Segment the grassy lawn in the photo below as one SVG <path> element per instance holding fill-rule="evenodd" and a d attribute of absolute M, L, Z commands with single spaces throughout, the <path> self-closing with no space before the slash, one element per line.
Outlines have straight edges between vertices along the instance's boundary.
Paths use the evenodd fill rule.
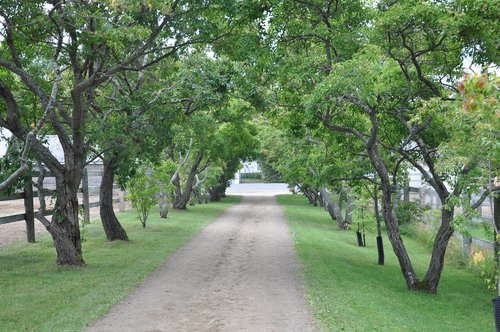
<path fill-rule="evenodd" d="M 161 219 L 156 211 L 152 211 L 146 229 L 142 228 L 133 210 L 118 215 L 131 240 L 127 242 L 106 242 L 100 220 L 95 220 L 85 228 L 86 240 L 83 245 L 84 256 L 87 266 L 76 268 L 55 266 L 55 251 L 49 236 L 40 237 L 36 244 L 19 243 L 13 244 L 0 250 L 0 331 L 78 331 L 107 312 L 112 305 L 120 301 L 142 280 L 159 266 L 165 258 L 191 238 L 225 209 L 239 201 L 240 197 L 228 197 L 223 202 L 191 207 L 186 211 L 170 211 L 168 220 Z"/>
<path fill-rule="evenodd" d="M 322 208 L 310 206 L 304 197 L 300 196 L 283 195 L 278 197 L 280 204 L 284 205 L 285 213 L 291 227 L 297 251 L 303 265 L 304 279 L 315 318 L 320 321 L 324 330 L 331 331 L 494 331 L 494 324 L 491 300 L 495 294 L 488 292 L 482 280 L 472 273 L 449 266 L 445 266 L 438 295 L 433 295 L 408 291 L 395 256 L 386 236 L 384 240 L 386 266 L 377 266 L 377 253 L 374 233 L 367 233 L 367 247 L 363 248 L 358 247 L 354 231 L 339 231 L 335 223 Z M 430 251 L 409 238 L 403 238 L 418 274 L 423 276 L 430 257 Z"/>
<path fill-rule="evenodd" d="M 468 228 L 469 232 L 472 237 L 491 241 L 493 240 L 493 228 L 491 225 L 487 224 L 488 231 L 486 231 L 485 226 L 483 223 L 471 223 Z"/>

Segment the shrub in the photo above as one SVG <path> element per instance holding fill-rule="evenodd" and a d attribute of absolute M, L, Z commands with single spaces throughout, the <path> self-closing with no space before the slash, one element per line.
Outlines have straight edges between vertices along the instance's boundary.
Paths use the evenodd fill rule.
<path fill-rule="evenodd" d="M 430 248 L 432 247 L 435 237 L 435 231 L 433 230 L 431 225 L 423 223 L 408 223 L 401 226 L 400 231 L 401 229 L 401 234 L 406 235 L 412 238 L 424 246 Z"/>
<path fill-rule="evenodd" d="M 255 173 L 241 173 L 240 175 L 240 179 L 243 180 L 262 180 L 262 173 L 258 172 L 253 172 Z"/>
<path fill-rule="evenodd" d="M 409 202 L 401 201 L 398 206 L 398 211 L 397 209 L 396 213 L 399 225 L 404 224 L 412 223 L 420 221 L 424 210 L 418 202 L 414 202 L 410 201 Z"/>
<path fill-rule="evenodd" d="M 484 251 L 480 250 L 474 250 L 471 255 L 469 264 L 472 269 L 478 272 L 481 277 L 484 281 L 489 290 L 496 292 L 497 290 L 499 274 L 498 267 L 493 255 L 487 255 Z"/>
<path fill-rule="evenodd" d="M 463 252 L 463 248 L 462 241 L 456 238 L 452 237 L 449 242 L 446 252 L 446 259 L 449 263 L 458 268 L 463 269 L 467 268 L 468 258 Z"/>
<path fill-rule="evenodd" d="M 133 208 L 137 210 L 139 219 L 143 227 L 146 227 L 146 223 L 150 209 L 157 203 L 157 194 L 159 190 L 158 181 L 147 173 L 146 169 L 141 169 L 134 177 L 130 179 L 128 187 L 129 191 L 127 197 L 131 200 Z"/>

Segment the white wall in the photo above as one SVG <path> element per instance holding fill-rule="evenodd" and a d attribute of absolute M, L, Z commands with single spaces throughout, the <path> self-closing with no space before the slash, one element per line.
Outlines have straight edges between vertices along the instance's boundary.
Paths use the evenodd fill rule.
<path fill-rule="evenodd" d="M 239 171 L 242 173 L 256 173 L 261 172 L 261 169 L 259 164 L 255 161 L 251 161 L 249 162 L 244 162 L 243 164 L 243 168 Z"/>
<path fill-rule="evenodd" d="M 44 145 L 48 147 L 52 154 L 62 163 L 64 163 L 64 155 L 62 147 L 58 138 L 56 135 L 49 135 L 43 139 L 47 142 Z M 6 129 L 2 129 L 0 132 L 0 157 L 3 157 L 5 155 L 7 148 L 7 144 L 5 138 L 11 137 L 11 133 Z"/>
<path fill-rule="evenodd" d="M 0 157 L 3 157 L 5 154 L 7 149 L 7 145 L 5 140 L 4 138 L 10 137 L 11 133 L 5 129 L 1 129 L 0 127 Z"/>

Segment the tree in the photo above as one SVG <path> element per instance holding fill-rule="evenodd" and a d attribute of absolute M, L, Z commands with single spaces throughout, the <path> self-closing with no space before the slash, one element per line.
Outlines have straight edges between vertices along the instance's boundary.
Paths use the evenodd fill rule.
<path fill-rule="evenodd" d="M 100 216 L 108 241 L 129 239 L 113 211 L 113 183 L 116 173 L 121 178 L 127 178 L 135 174 L 138 166 L 137 159 L 148 160 L 154 163 L 159 162 L 159 153 L 173 136 L 172 125 L 182 117 L 181 103 L 170 99 L 170 95 L 163 93 L 175 83 L 175 75 L 179 66 L 175 60 L 168 61 L 164 60 L 161 66 L 117 77 L 101 87 L 100 94 L 92 106 L 95 111 L 92 124 L 89 130 L 89 140 L 97 147 L 103 162 L 104 170 L 100 190 Z"/>
<path fill-rule="evenodd" d="M 128 198 L 132 201 L 132 206 L 138 211 L 138 218 L 145 229 L 150 210 L 157 202 L 157 194 L 160 188 L 158 180 L 150 167 L 147 167 L 143 165 L 143 166 L 139 168 L 139 172 L 135 176 L 131 178 L 128 186 L 129 190 Z"/>
<path fill-rule="evenodd" d="M 457 66 L 460 62 L 460 54 L 456 45 L 457 41 L 445 34 L 453 20 L 446 12 L 447 8 L 441 4 L 414 4 L 407 1 L 385 6 L 381 3 L 382 13 L 376 26 L 382 30 L 378 36 L 384 36 L 380 48 L 369 47 L 350 60 L 335 66 L 335 71 L 320 84 L 312 96 L 308 108 L 318 116 L 329 129 L 350 135 L 364 143 L 369 157 L 381 183 L 383 213 L 391 243 L 398 259 L 409 289 L 436 293 L 444 263 L 444 256 L 448 242 L 453 232 L 453 209 L 456 204 L 452 197 L 459 197 L 463 189 L 459 179 L 467 177 L 477 165 L 465 164 L 455 176 L 451 190 L 445 185 L 445 179 L 451 179 L 451 174 L 437 169 L 440 157 L 436 150 L 440 143 L 446 141 L 449 136 L 444 125 L 445 117 L 424 116 L 419 112 L 425 100 L 432 98 L 446 99 L 450 94 L 445 89 L 442 79 L 454 80 Z M 393 189 L 397 183 L 395 177 L 400 171 L 396 170 L 405 162 L 409 163 L 423 174 L 424 179 L 437 191 L 443 205 L 441 212 L 441 224 L 436 236 L 431 259 L 425 276 L 421 279 L 417 276 L 399 233 L 392 194 Z"/>
<path fill-rule="evenodd" d="M 287 103 L 283 103 L 297 119 L 306 119 L 307 126 L 315 128 L 314 116 L 320 120 L 326 129 L 353 138 L 361 144 L 381 184 L 382 194 L 382 210 L 391 243 L 398 259 L 409 289 L 436 292 L 444 262 L 444 255 L 452 230 L 453 213 L 450 198 L 461 192 L 461 186 L 455 186 L 453 192 L 449 192 L 444 183 L 447 174 L 437 171 L 435 167 L 439 156 L 435 152 L 440 143 L 448 139 L 441 120 L 427 117 L 418 122 L 416 116 L 425 101 L 436 97 L 442 100 L 450 97 L 450 93 L 446 90 L 447 82 L 456 82 L 462 61 L 461 51 L 468 45 L 458 33 L 462 21 L 457 18 L 471 13 L 462 13 L 454 8 L 455 3 L 416 3 L 411 1 L 389 2 L 382 1 L 375 4 L 376 15 L 372 16 L 368 8 L 361 7 L 347 15 L 355 22 L 364 23 L 363 19 L 373 17 L 372 23 L 352 33 L 354 41 L 359 41 L 354 49 L 345 46 L 338 31 L 327 29 L 321 34 L 317 31 L 294 38 L 297 26 L 308 32 L 307 19 L 285 20 L 278 22 L 270 30 L 278 32 L 276 52 L 283 59 L 277 60 L 278 64 L 291 64 L 286 73 L 279 72 L 279 90 Z M 443 203 L 441 227 L 437 234 L 432 257 L 426 274 L 421 281 L 416 274 L 399 233 L 393 198 L 402 170 L 409 164 L 420 170 L 428 182 L 436 189 Z M 337 20 L 325 3 L 298 1 L 306 7 L 307 13 L 304 18 L 317 16 L 315 30 L 324 24 L 328 28 L 327 20 Z M 461 171 L 462 175 L 471 174 L 472 168 L 466 167 Z M 332 57 L 332 46 L 342 57 Z M 294 43 L 302 43 L 304 47 L 300 49 L 295 48 Z M 342 2 L 334 2 L 342 8 Z M 338 41 L 329 45 L 328 41 Z M 296 73 L 297 68 L 303 75 Z"/>
<path fill-rule="evenodd" d="M 258 148 L 257 131 L 251 120 L 255 113 L 255 110 L 250 103 L 241 99 L 232 99 L 228 105 L 226 121 L 221 124 L 217 132 L 215 143 L 212 149 L 218 155 L 214 165 L 221 167 L 217 177 L 207 184 L 207 189 L 210 201 L 219 201 L 221 197 L 225 197 L 225 193 L 230 181 L 241 166 L 241 161 L 250 159 L 254 157 Z"/>
<path fill-rule="evenodd" d="M 204 14 L 215 14 L 221 7 L 175 0 L 167 4 L 146 5 L 121 1 L 87 2 L 60 2 L 36 1 L 26 2 L 10 1 L 4 2 L 0 13 L 3 39 L 0 49 L 0 66 L 2 70 L 0 85 L 0 96 L 4 102 L 0 114 L 0 126 L 9 129 L 17 138 L 26 142 L 25 147 L 29 150 L 50 169 L 56 180 L 57 195 L 54 214 L 51 221 L 45 218 L 42 211 L 38 217 L 53 237 L 57 255 L 57 264 L 78 265 L 84 264 L 81 247 L 78 223 L 78 207 L 77 192 L 90 146 L 86 140 L 86 131 L 92 103 L 95 99 L 98 87 L 124 72 L 138 70 L 152 66 L 198 38 L 205 40 L 217 33 L 217 27 L 228 27 L 228 20 L 222 19 L 211 23 Z M 58 136 L 64 151 L 65 161 L 62 165 L 38 139 L 36 130 L 31 132 L 25 106 L 16 90 L 18 81 L 37 102 L 34 108 L 39 130 L 47 120 L 47 126 Z M 147 53 L 149 57 L 146 63 L 140 61 Z M 13 79 L 7 82 L 6 76 Z"/>
<path fill-rule="evenodd" d="M 246 102 L 240 99 L 230 99 L 227 105 L 221 105 L 214 110 L 207 112 L 200 111 L 191 115 L 188 120 L 189 130 L 187 134 L 192 143 L 190 150 L 191 155 L 184 170 L 181 170 L 173 180 L 175 191 L 173 203 L 173 208 L 185 209 L 194 190 L 204 182 L 210 169 L 220 168 L 221 172 L 217 183 L 213 186 L 208 188 L 211 197 L 216 200 L 223 196 L 228 185 L 228 181 L 233 178 L 235 172 L 240 165 L 240 161 L 250 156 L 254 153 L 257 144 L 254 137 L 256 133 L 247 119 L 251 117 L 252 113 L 251 106 Z"/>

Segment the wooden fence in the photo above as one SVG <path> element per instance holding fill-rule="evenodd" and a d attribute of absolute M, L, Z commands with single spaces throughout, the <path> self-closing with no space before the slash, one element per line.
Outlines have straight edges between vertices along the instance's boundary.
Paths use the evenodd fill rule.
<path fill-rule="evenodd" d="M 0 225 L 15 222 L 26 221 L 27 242 L 35 242 L 35 224 L 36 212 L 34 206 L 34 198 L 38 197 L 38 192 L 33 190 L 33 186 L 30 181 L 26 181 L 23 191 L 9 196 L 0 196 L 0 202 L 4 201 L 23 200 L 24 204 L 24 213 L 10 215 L 4 216 L 0 216 Z M 83 210 L 83 219 L 86 224 L 90 219 L 90 208 L 99 206 L 99 201 L 90 202 L 90 194 L 99 192 L 100 181 L 102 176 L 102 166 L 98 165 L 92 165 L 84 170 L 81 185 L 79 191 L 82 195 L 82 204 L 79 205 Z M 119 208 L 122 212 L 124 209 L 124 194 L 120 189 L 119 194 L 119 198 L 113 201 L 120 202 Z M 43 215 L 48 216 L 53 214 L 53 209 L 47 209 Z M 50 178 L 54 178 L 47 171 L 46 179 L 49 179 L 49 187 L 50 185 Z M 57 193 L 52 189 L 48 189 L 46 193 Z M 113 190 L 119 189 L 118 185 L 114 185 Z M 89 177 L 94 180 L 89 183 Z"/>
<path fill-rule="evenodd" d="M 425 186 L 424 187 L 416 188 L 410 187 L 406 189 L 404 196 L 404 200 L 418 201 L 421 205 L 431 207 L 428 211 L 423 214 L 424 221 L 433 218 L 433 216 L 441 207 L 441 203 L 437 194 L 432 188 Z M 463 253 L 466 255 L 470 255 L 473 244 L 484 249 L 493 250 L 494 246 L 494 242 L 486 239 L 471 237 L 467 237 L 457 232 L 454 232 L 454 237 L 462 242 Z M 477 209 L 479 217 L 472 218 L 472 221 L 477 223 L 484 222 L 493 223 L 493 215 L 491 206 L 492 202 L 487 199 Z M 458 207 L 455 213 L 462 213 Z M 474 199 L 478 199 L 477 195 Z"/>

